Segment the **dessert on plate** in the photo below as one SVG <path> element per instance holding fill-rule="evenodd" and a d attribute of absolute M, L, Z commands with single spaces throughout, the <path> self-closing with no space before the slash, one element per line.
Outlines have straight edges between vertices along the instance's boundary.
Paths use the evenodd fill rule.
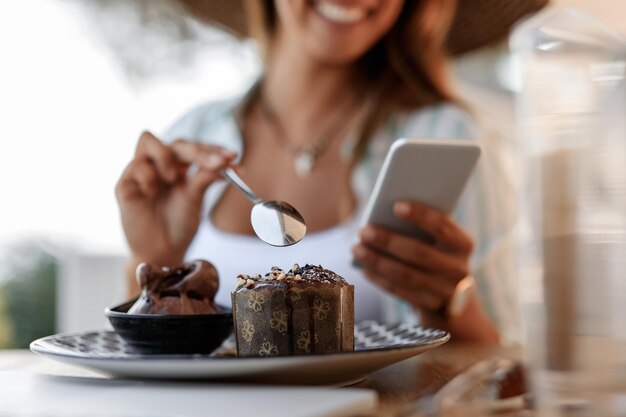
<path fill-rule="evenodd" d="M 333 272 L 320 266 L 308 265 L 301 267 L 296 264 L 290 270 L 285 271 L 278 267 L 272 267 L 270 272 L 263 275 L 248 275 L 242 274 L 237 277 L 237 288 L 232 294 L 232 304 L 236 338 L 238 356 L 262 356 L 295 355 L 344 352 L 354 350 L 354 288 L 345 279 Z"/>
<path fill-rule="evenodd" d="M 133 314 L 191 315 L 204 314 L 215 314 L 220 311 L 215 303 L 214 298 L 219 286 L 219 282 L 217 270 L 211 263 L 204 260 L 196 260 L 175 268 L 165 267 L 158 268 L 146 263 L 139 264 L 136 271 L 136 278 L 141 290 L 141 295 L 127 313 Z"/>

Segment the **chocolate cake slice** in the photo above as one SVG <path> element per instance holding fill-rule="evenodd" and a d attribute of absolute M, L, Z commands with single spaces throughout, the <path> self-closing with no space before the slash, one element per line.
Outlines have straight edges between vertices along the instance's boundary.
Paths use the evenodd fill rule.
<path fill-rule="evenodd" d="M 288 272 L 273 266 L 270 272 L 263 275 L 248 276 L 244 274 L 237 276 L 237 288 L 232 294 L 232 301 L 238 356 L 261 356 L 300 355 L 352 351 L 354 347 L 354 288 L 345 279 L 333 272 L 320 266 L 308 265 L 300 268 L 296 263 Z"/>

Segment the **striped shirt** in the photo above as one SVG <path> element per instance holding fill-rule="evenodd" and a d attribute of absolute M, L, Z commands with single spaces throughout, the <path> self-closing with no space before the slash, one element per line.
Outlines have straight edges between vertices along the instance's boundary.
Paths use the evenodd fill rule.
<path fill-rule="evenodd" d="M 476 282 L 480 298 L 487 312 L 499 329 L 503 343 L 520 341 L 520 324 L 516 294 L 516 270 L 513 231 L 516 221 L 515 197 L 511 179 L 505 166 L 507 148 L 497 138 L 481 129 L 475 119 L 459 107 L 445 103 L 393 116 L 381 127 L 369 143 L 363 159 L 353 172 L 353 186 L 357 199 L 360 213 L 368 198 L 388 150 L 396 138 L 457 138 L 480 142 L 483 151 L 477 167 L 453 215 L 455 219 L 475 240 L 475 249 L 471 261 L 471 270 Z M 356 239 L 358 214 L 350 224 L 337 225 L 335 230 L 322 231 L 317 237 L 319 246 L 314 248 L 304 245 L 309 235 L 299 244 L 286 249 L 269 248 L 252 237 L 235 236 L 221 231 L 212 225 L 208 214 L 224 190 L 225 184 L 210 186 L 205 203 L 205 209 L 199 231 L 187 254 L 188 258 L 206 257 L 215 263 L 223 278 L 243 272 L 260 273 L 285 258 L 284 266 L 290 266 L 297 259 L 303 259 L 303 253 L 294 252 L 297 247 L 304 251 L 315 251 L 317 257 L 312 263 L 325 256 L 322 252 L 331 250 L 335 259 L 328 258 L 326 266 L 351 278 L 360 272 L 350 269 L 350 247 Z M 182 138 L 218 145 L 243 155 L 243 142 L 237 116 L 243 98 L 239 98 L 204 104 L 193 109 L 173 124 L 164 136 L 166 141 Z M 409 305 L 382 293 L 361 276 L 355 283 L 356 303 L 360 299 L 371 311 L 357 310 L 357 317 L 393 321 L 418 321 Z M 244 259 L 234 266 L 233 252 L 240 253 L 246 251 Z M 227 288 L 218 297 L 218 301 L 228 302 Z M 373 314 L 372 305 L 381 305 Z M 352 141 L 346 141 L 348 153 Z M 310 242 L 316 243 L 313 235 Z"/>

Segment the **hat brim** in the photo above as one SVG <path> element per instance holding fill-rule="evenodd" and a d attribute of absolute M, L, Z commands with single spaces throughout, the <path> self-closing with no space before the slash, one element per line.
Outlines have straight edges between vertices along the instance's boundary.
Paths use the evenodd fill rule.
<path fill-rule="evenodd" d="M 527 15 L 543 8 L 550 0 L 459 0 L 452 26 L 446 41 L 447 49 L 451 55 L 459 55 L 487 45 L 494 44 L 506 38 L 515 22 Z M 202 21 L 220 26 L 239 38 L 246 38 L 249 34 L 245 13 L 244 0 L 179 0 L 188 12 Z"/>
<path fill-rule="evenodd" d="M 500 42 L 507 37 L 515 23 L 524 17 L 541 9 L 547 4 L 549 0 L 459 0 L 453 23 L 446 41 L 448 52 L 453 55 L 458 55 L 486 46 Z"/>

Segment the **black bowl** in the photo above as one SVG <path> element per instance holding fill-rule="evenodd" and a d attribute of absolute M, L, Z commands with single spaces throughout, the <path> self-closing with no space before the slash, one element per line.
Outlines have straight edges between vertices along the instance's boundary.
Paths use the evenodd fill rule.
<path fill-rule="evenodd" d="M 215 314 L 191 315 L 127 314 L 127 312 L 136 300 L 131 300 L 120 305 L 105 309 L 105 314 L 116 332 L 125 342 L 142 353 L 159 354 L 187 354 L 198 353 L 205 354 L 210 353 L 220 346 L 233 332 L 233 322 L 232 313 L 230 309 L 219 306 L 221 313 Z"/>

